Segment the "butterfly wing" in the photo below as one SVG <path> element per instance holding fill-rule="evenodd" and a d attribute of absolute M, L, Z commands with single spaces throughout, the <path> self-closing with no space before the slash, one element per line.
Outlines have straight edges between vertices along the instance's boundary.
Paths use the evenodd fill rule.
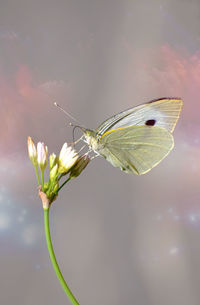
<path fill-rule="evenodd" d="M 171 132 L 173 132 L 176 124 L 179 117 L 182 106 L 183 103 L 181 99 L 171 98 L 162 98 L 164 99 L 154 100 L 148 103 L 132 108 L 131 108 L 113 116 L 107 120 L 102 123 L 96 130 L 99 135 L 103 135 L 107 131 L 127 126 L 131 126 L 136 125 L 143 126 L 148 125 L 152 126 L 156 126 L 164 128 Z"/>
<path fill-rule="evenodd" d="M 100 139 L 99 142 L 99 147 L 98 152 L 108 160 L 113 166 L 118 167 L 122 170 L 128 173 L 134 173 L 139 175 L 144 174 L 150 170 L 158 164 L 164 158 L 165 158 L 172 149 L 174 145 L 173 137 L 170 132 L 163 128 L 151 126 L 134 126 L 130 127 L 123 127 L 119 129 L 107 131 Z"/>

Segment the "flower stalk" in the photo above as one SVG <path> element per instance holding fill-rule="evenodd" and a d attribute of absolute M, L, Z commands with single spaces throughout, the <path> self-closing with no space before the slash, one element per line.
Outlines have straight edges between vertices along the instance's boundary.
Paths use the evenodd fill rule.
<path fill-rule="evenodd" d="M 73 305 L 80 305 L 76 299 L 65 281 L 58 264 L 55 255 L 51 239 L 49 224 L 49 210 L 53 201 L 57 199 L 59 191 L 73 178 L 77 177 L 82 172 L 89 162 L 90 158 L 86 155 L 84 155 L 79 157 L 75 150 L 66 143 L 63 145 L 58 158 L 54 153 L 49 156 L 49 178 L 47 182 L 45 182 L 44 177 L 44 172 L 47 166 L 48 148 L 41 141 L 37 145 L 37 150 L 31 137 L 28 137 L 28 152 L 30 160 L 34 166 L 36 174 L 38 186 L 39 186 L 39 196 L 42 202 L 44 213 L 44 225 L 46 240 L 50 258 L 54 269 L 59 280 L 68 298 Z M 61 179 L 65 176 L 65 181 L 61 184 Z M 40 177 L 39 173 L 38 168 L 40 169 Z"/>
<path fill-rule="evenodd" d="M 49 207 L 48 209 L 44 209 L 44 222 L 46 241 L 50 257 L 53 267 L 60 282 L 68 298 L 71 302 L 74 305 L 79 305 L 78 301 L 77 300 L 74 296 L 72 292 L 69 287 L 65 281 L 63 276 L 61 272 L 58 264 L 56 258 L 53 248 L 52 242 L 51 239 L 49 224 Z"/>

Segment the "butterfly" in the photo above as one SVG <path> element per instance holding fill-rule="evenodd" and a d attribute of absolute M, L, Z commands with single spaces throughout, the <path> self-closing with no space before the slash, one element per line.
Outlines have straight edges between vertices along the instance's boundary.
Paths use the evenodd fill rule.
<path fill-rule="evenodd" d="M 123 111 L 107 119 L 95 130 L 81 128 L 84 134 L 84 141 L 88 144 L 89 148 L 97 154 L 102 156 L 115 167 L 119 168 L 127 173 L 133 173 L 139 175 L 145 174 L 162 161 L 174 147 L 174 139 L 172 135 L 174 129 L 179 118 L 183 102 L 180 98 L 161 98 Z"/>

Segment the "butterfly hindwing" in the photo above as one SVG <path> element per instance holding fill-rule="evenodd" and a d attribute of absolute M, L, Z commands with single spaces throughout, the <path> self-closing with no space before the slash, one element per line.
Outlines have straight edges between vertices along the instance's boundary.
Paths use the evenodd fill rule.
<path fill-rule="evenodd" d="M 173 137 L 170 132 L 163 128 L 158 127 L 146 126 L 131 126 L 133 127 L 128 127 L 111 130 L 104 134 L 100 139 L 99 143 L 102 148 L 97 151 L 108 160 L 113 166 L 118 167 L 128 173 L 134 173 L 139 175 L 144 174 L 150 170 L 160 162 L 172 149 L 174 144 Z"/>

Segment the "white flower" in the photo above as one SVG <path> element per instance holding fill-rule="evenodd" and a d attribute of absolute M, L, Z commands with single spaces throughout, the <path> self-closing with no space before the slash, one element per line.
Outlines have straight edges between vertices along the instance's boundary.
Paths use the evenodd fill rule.
<path fill-rule="evenodd" d="M 35 145 L 31 137 L 29 135 L 27 144 L 28 146 L 28 152 L 30 160 L 33 164 L 34 165 L 38 164 L 37 163 L 37 153 Z"/>
<path fill-rule="evenodd" d="M 76 162 L 78 158 L 78 155 L 74 149 L 72 149 L 72 147 L 67 145 L 67 143 L 64 143 L 59 155 L 59 167 L 58 172 L 62 174 L 64 173 L 68 173 L 69 171 L 73 166 Z"/>
<path fill-rule="evenodd" d="M 47 164 L 47 160 L 48 150 L 47 146 L 44 145 L 44 143 L 38 142 L 37 145 L 37 161 L 39 166 L 41 170 L 44 170 Z"/>

